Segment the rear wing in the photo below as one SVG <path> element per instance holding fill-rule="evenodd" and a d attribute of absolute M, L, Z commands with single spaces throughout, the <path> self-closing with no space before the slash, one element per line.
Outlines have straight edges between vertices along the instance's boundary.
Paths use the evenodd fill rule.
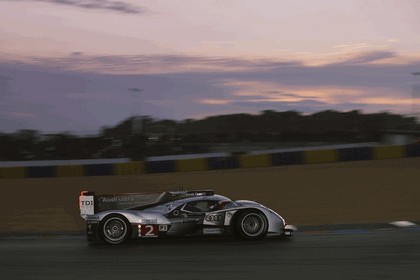
<path fill-rule="evenodd" d="M 153 203 L 157 201 L 161 195 L 161 193 L 129 193 L 115 194 L 97 195 L 93 192 L 87 191 L 81 191 L 79 198 L 79 204 L 80 214 L 83 219 L 86 219 L 88 215 L 93 215 L 96 213 L 108 210 L 120 210 Z"/>
<path fill-rule="evenodd" d="M 210 196 L 214 195 L 214 190 L 189 190 L 187 191 L 178 191 L 158 193 L 128 193 L 114 194 L 98 195 L 91 191 L 81 191 L 79 198 L 79 204 L 80 214 L 83 219 L 86 219 L 89 215 L 93 215 L 99 212 L 110 210 L 122 210 L 151 204 L 164 203 L 184 198 L 196 196 Z"/>

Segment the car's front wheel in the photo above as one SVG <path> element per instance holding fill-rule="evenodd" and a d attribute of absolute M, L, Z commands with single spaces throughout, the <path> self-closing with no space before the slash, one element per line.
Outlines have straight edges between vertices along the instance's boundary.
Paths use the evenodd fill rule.
<path fill-rule="evenodd" d="M 103 240 L 108 243 L 113 245 L 120 244 L 127 240 L 129 236 L 130 230 L 129 223 L 126 218 L 120 215 L 108 215 L 102 222 L 100 228 L 100 233 Z"/>
<path fill-rule="evenodd" d="M 254 240 L 259 239 L 263 237 L 267 234 L 268 227 L 268 223 L 266 218 L 264 214 L 256 210 L 250 210 L 239 213 L 235 221 L 235 229 L 237 233 L 241 238 L 249 240 Z"/>

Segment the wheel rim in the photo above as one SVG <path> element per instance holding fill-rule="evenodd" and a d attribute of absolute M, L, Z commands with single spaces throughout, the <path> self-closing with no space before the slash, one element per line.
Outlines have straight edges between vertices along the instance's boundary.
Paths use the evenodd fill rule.
<path fill-rule="evenodd" d="M 121 240 L 124 239 L 127 232 L 127 227 L 124 221 L 120 218 L 110 218 L 104 225 L 104 233 L 105 237 L 111 241 L 116 242 Z"/>
<path fill-rule="evenodd" d="M 264 219 L 259 215 L 254 213 L 249 213 L 251 214 L 246 215 L 242 220 L 241 226 L 244 233 L 249 236 L 257 236 L 260 234 L 264 231 L 265 223 Z"/>

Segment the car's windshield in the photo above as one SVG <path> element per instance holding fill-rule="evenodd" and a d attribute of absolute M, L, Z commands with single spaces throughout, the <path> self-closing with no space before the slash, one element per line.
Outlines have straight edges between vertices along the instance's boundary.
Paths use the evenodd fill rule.
<path fill-rule="evenodd" d="M 231 200 L 221 200 L 223 201 L 219 201 L 218 206 L 218 210 L 227 209 L 238 207 L 238 204 Z"/>
<path fill-rule="evenodd" d="M 183 208 L 184 211 L 193 212 L 209 212 L 233 208 L 238 206 L 238 204 L 228 199 L 223 199 L 225 200 L 202 200 L 192 201 L 185 204 Z"/>
<path fill-rule="evenodd" d="M 212 200 L 199 200 L 197 201 L 193 201 L 188 203 L 184 206 L 183 210 L 191 212 L 208 212 L 216 210 L 218 203 L 218 201 Z"/>

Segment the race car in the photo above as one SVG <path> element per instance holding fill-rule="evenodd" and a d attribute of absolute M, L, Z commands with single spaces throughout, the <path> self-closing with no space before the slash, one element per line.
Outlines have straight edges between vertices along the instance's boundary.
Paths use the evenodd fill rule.
<path fill-rule="evenodd" d="M 109 244 L 120 244 L 129 239 L 146 238 L 201 236 L 235 236 L 248 240 L 255 240 L 270 236 L 291 237 L 296 229 L 293 225 L 287 225 L 285 220 L 274 211 L 254 201 L 244 200 L 233 201 L 225 196 L 215 194 L 213 190 L 190 190 L 186 191 L 170 191 L 157 194 L 149 193 L 135 193 L 104 195 L 97 195 L 93 192 L 81 191 L 79 198 L 79 206 L 81 215 L 87 222 L 87 240 L 102 240 Z"/>

